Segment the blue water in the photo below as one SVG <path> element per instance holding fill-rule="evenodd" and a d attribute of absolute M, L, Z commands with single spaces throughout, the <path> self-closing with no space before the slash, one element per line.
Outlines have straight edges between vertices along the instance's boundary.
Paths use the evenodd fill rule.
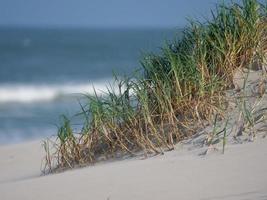
<path fill-rule="evenodd" d="M 64 113 L 71 117 L 79 110 L 78 100 L 81 100 L 81 93 L 93 93 L 93 86 L 102 91 L 107 83 L 111 82 L 113 72 L 121 74 L 128 74 L 140 67 L 139 60 L 144 52 L 158 51 L 160 46 L 167 40 L 173 39 L 177 30 L 173 29 L 52 29 L 16 28 L 0 27 L 0 144 L 17 142 L 50 136 L 56 133 L 59 115 Z"/>

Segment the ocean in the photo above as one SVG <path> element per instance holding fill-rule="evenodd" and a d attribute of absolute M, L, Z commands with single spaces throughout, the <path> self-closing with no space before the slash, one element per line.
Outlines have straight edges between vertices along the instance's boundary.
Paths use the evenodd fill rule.
<path fill-rule="evenodd" d="M 105 90 L 106 85 L 112 82 L 113 73 L 121 75 L 126 74 L 130 74 L 135 70 L 141 67 L 139 61 L 144 52 L 157 52 L 166 41 L 175 38 L 178 29 L 80 29 L 73 29 L 63 28 L 59 29 L 11 27 L 0 27 L 0 144 L 15 143 L 23 141 L 49 137 L 56 134 L 60 115 L 65 114 L 71 118 L 80 110 L 79 101 L 83 101 L 83 94 L 92 94 L 95 89 L 100 91 Z"/>

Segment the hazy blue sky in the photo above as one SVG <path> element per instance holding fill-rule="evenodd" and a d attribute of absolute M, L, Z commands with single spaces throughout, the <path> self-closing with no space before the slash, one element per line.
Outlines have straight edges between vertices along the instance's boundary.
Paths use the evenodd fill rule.
<path fill-rule="evenodd" d="M 159 26 L 163 27 L 184 25 L 186 21 L 185 18 L 191 16 L 207 16 L 210 10 L 218 0 L 0 0 L 0 25 L 7 25 L 50 26 L 65 26 L 69 25 L 74 26 L 97 26 L 101 27 L 120 26 Z"/>

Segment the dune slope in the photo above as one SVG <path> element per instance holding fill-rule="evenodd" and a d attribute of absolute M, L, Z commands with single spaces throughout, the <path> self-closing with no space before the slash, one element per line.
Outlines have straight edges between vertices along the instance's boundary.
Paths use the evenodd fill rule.
<path fill-rule="evenodd" d="M 112 200 L 137 199 L 213 199 L 267 199 L 267 139 L 266 138 L 240 145 L 228 145 L 226 153 L 222 154 L 219 152 L 201 156 L 202 148 L 196 149 L 189 151 L 185 148 L 180 148 L 178 145 L 177 150 L 168 152 L 163 156 L 158 156 L 148 159 L 142 159 L 138 158 L 121 161 L 106 163 L 80 169 L 72 170 L 62 173 L 45 176 L 40 176 L 40 158 L 42 155 L 39 142 L 34 142 L 9 146 L 0 146 L 0 198 L 3 200 L 13 199 L 26 200 L 34 199 L 55 200 L 91 199 L 98 200 L 108 199 Z"/>

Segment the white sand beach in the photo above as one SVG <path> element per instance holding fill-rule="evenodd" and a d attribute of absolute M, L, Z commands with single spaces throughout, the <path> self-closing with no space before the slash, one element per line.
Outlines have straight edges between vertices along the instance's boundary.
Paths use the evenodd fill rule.
<path fill-rule="evenodd" d="M 33 199 L 48 200 L 74 200 L 86 200 L 90 199 L 99 200 L 149 199 L 153 200 L 160 199 L 213 199 L 267 199 L 267 138 L 266 138 L 243 144 L 228 145 L 224 155 L 218 152 L 203 156 L 199 155 L 203 149 L 189 150 L 178 145 L 176 150 L 148 159 L 142 159 L 138 158 L 110 163 L 104 163 L 93 166 L 80 169 L 70 170 L 62 173 L 44 176 L 40 176 L 40 172 L 41 158 L 43 155 L 39 141 L 34 142 L 0 147 L 0 200 L 29 200 Z"/>
<path fill-rule="evenodd" d="M 242 200 L 246 199 L 261 200 L 267 199 L 267 128 L 264 120 L 255 121 L 255 127 L 256 135 L 251 137 L 251 129 L 245 130 L 240 137 L 235 138 L 236 132 L 232 127 L 236 126 L 239 130 L 240 120 L 238 106 L 232 105 L 229 109 L 229 124 L 225 153 L 222 155 L 222 142 L 209 146 L 205 145 L 205 141 L 209 136 L 212 125 L 205 128 L 194 137 L 179 143 L 175 146 L 175 150 L 146 159 L 138 157 L 121 160 L 98 163 L 93 166 L 70 170 L 61 173 L 46 175 L 41 174 L 41 164 L 45 154 L 40 140 L 18 144 L 0 146 L 0 200 L 7 200 L 75 200 L 86 200 L 90 199 L 97 200 L 134 200 L 138 199 L 147 200 L 175 200 L 179 199 L 188 200 L 202 199 L 209 200 L 223 199 L 228 200 Z M 259 112 L 266 107 L 267 100 L 266 95 L 259 100 L 251 95 L 246 99 L 253 104 L 259 101 L 253 112 L 262 117 L 266 114 Z M 251 72 L 247 80 L 249 88 L 255 88 L 259 82 L 260 72 Z M 241 83 L 244 78 L 238 78 Z"/>
<path fill-rule="evenodd" d="M 214 1 L 214 9 L 207 15 L 208 3 L 213 1 L 198 1 L 194 1 L 148 1 L 144 2 L 102 1 L 42 2 L 29 1 L 26 5 L 16 0 L 11 3 L 0 3 L 0 49 L 0 200 L 267 200 L 267 4 L 260 0 L 224 1 Z M 200 18 L 190 17 L 186 26 L 180 18 L 191 13 L 197 13 L 202 10 L 204 14 Z"/>

